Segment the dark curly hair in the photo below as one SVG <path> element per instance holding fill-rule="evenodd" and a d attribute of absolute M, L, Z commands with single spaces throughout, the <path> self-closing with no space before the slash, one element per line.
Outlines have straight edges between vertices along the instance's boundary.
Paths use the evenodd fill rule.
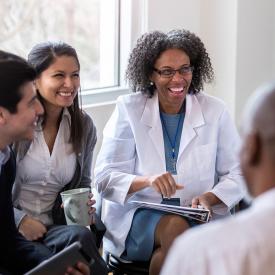
<path fill-rule="evenodd" d="M 134 92 L 140 91 L 144 94 L 150 97 L 154 95 L 156 87 L 151 83 L 150 76 L 152 75 L 155 62 L 164 51 L 173 48 L 182 50 L 190 57 L 190 65 L 194 67 L 192 81 L 190 86 L 189 93 L 199 93 L 203 88 L 203 84 L 212 82 L 214 78 L 214 74 L 210 59 L 202 41 L 195 34 L 183 29 L 181 30 L 173 30 L 167 33 L 165 33 L 158 31 L 154 31 L 143 35 L 138 39 L 136 47 L 132 51 L 129 58 L 126 73 L 126 78 Z"/>

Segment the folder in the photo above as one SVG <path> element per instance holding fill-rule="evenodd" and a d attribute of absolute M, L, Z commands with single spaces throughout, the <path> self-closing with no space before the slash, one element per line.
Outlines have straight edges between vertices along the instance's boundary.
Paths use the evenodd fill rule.
<path fill-rule="evenodd" d="M 138 201 L 134 200 L 136 201 L 131 201 L 131 203 L 135 204 L 139 207 L 137 208 L 142 208 L 153 209 L 169 213 L 180 215 L 184 217 L 198 221 L 205 223 L 209 221 L 210 216 L 210 212 L 208 209 L 202 208 L 194 208 L 190 207 L 178 206 L 166 204 L 155 203 L 144 201 Z"/>

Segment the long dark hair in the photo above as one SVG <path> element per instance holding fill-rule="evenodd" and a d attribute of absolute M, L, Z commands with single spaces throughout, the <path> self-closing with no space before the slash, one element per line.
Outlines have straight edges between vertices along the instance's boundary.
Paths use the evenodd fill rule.
<path fill-rule="evenodd" d="M 42 72 L 46 70 L 50 65 L 54 63 L 57 57 L 63 56 L 67 56 L 74 57 L 80 69 L 80 65 L 78 57 L 76 52 L 74 48 L 67 44 L 63 42 L 47 42 L 41 43 L 33 47 L 28 56 L 28 61 L 34 68 L 36 70 L 37 76 L 40 76 Z M 70 141 L 72 142 L 74 151 L 79 154 L 84 136 L 83 113 L 79 103 L 79 99 L 78 94 L 74 99 L 73 104 L 67 108 L 71 116 L 71 124 Z M 43 105 L 44 99 L 40 94 L 38 89 L 38 95 Z M 43 120 L 44 122 L 47 118 L 46 110 L 44 114 Z M 41 125 L 43 126 L 43 121 Z"/>

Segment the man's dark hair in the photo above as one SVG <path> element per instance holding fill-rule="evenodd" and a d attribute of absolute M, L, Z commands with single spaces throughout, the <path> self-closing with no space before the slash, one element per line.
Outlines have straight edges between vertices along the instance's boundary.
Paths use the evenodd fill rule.
<path fill-rule="evenodd" d="M 26 60 L 16 55 L 0 50 L 0 105 L 8 110 L 12 113 L 16 113 L 17 109 L 17 105 L 23 96 L 20 89 L 22 85 L 29 81 L 33 81 L 36 77 L 36 73 L 34 69 L 28 64 Z"/>

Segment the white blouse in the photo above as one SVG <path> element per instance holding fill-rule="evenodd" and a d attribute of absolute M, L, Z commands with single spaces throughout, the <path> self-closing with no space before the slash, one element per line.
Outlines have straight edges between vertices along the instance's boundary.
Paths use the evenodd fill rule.
<path fill-rule="evenodd" d="M 21 191 L 15 204 L 20 206 L 25 213 L 39 220 L 46 225 L 52 225 L 52 220 L 51 211 L 58 193 L 72 178 L 74 174 L 76 165 L 76 156 L 73 150 L 72 145 L 69 141 L 70 133 L 70 116 L 67 110 L 64 110 L 59 129 L 55 140 L 53 149 L 51 155 L 44 138 L 43 131 L 36 131 L 34 139 L 27 153 L 23 159 L 17 163 L 17 174 L 15 184 L 21 184 Z"/>

